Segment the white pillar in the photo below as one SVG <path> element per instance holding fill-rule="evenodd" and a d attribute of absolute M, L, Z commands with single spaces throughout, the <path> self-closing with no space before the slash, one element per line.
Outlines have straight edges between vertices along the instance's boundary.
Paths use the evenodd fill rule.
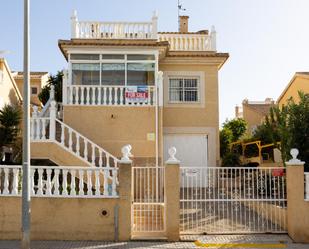
<path fill-rule="evenodd" d="M 62 103 L 63 105 L 67 104 L 67 93 L 68 77 L 68 70 L 63 69 L 65 70 L 63 70 L 63 75 L 62 90 Z"/>
<path fill-rule="evenodd" d="M 158 73 L 158 104 L 159 106 L 163 106 L 163 73 L 164 72 L 160 71 Z"/>
<path fill-rule="evenodd" d="M 71 38 L 79 38 L 78 35 L 78 23 L 77 12 L 78 11 L 74 10 L 72 15 L 71 18 Z"/>
<path fill-rule="evenodd" d="M 216 47 L 216 33 L 215 26 L 212 26 L 210 35 L 211 43 L 211 51 L 215 51 L 217 50 Z"/>
<path fill-rule="evenodd" d="M 158 20 L 158 16 L 156 11 L 154 11 L 152 19 L 152 39 L 157 39 L 157 34 L 158 30 L 156 29 L 158 29 L 157 24 Z"/>
<path fill-rule="evenodd" d="M 55 99 L 55 94 L 54 85 L 51 85 L 50 94 L 50 99 L 51 101 Z"/>
<path fill-rule="evenodd" d="M 51 140 L 55 140 L 56 130 L 56 116 L 57 110 L 56 105 L 56 101 L 52 100 L 54 101 L 51 101 L 50 114 L 50 119 L 49 136 L 50 136 L 49 139 Z"/>

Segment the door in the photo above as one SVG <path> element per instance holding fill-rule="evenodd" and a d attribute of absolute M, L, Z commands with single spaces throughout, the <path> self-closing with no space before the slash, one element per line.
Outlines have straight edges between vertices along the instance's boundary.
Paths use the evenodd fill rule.
<path fill-rule="evenodd" d="M 203 134 L 171 134 L 167 135 L 164 135 L 164 162 L 169 158 L 168 151 L 169 147 L 176 147 L 177 150 L 176 157 L 181 163 L 181 167 L 207 167 L 208 152 L 207 147 L 207 135 Z"/>
<path fill-rule="evenodd" d="M 190 183 L 190 185 L 198 186 L 203 187 L 202 185 L 208 182 L 201 182 L 198 172 L 195 168 L 203 168 L 207 167 L 208 152 L 207 148 L 208 140 L 207 135 L 203 134 L 175 134 L 171 135 L 164 135 L 164 158 L 165 162 L 169 157 L 168 152 L 169 147 L 176 147 L 177 150 L 176 157 L 180 162 L 182 168 L 188 169 L 185 171 L 186 177 L 181 176 L 181 187 L 186 186 Z M 207 178 L 206 175 L 203 175 L 204 178 Z M 203 170 L 203 174 L 207 173 Z"/>

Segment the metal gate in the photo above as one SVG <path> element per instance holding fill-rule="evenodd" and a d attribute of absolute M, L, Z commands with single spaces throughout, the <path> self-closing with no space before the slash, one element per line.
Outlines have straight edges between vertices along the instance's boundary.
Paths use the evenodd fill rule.
<path fill-rule="evenodd" d="M 133 185 L 132 183 L 133 188 L 132 191 L 133 195 L 132 212 L 132 236 L 135 237 L 141 236 L 145 237 L 150 236 L 160 236 L 164 234 L 165 230 L 164 190 L 164 182 L 165 172 L 164 167 L 150 167 L 133 167 L 132 173 Z"/>
<path fill-rule="evenodd" d="M 182 234 L 201 234 L 205 233 L 209 234 L 236 233 L 285 233 L 287 229 L 286 218 L 286 192 L 285 169 L 281 167 L 274 168 L 266 167 L 251 168 L 243 167 L 180 167 L 181 177 L 180 204 L 181 213 L 180 214 L 180 230 Z"/>

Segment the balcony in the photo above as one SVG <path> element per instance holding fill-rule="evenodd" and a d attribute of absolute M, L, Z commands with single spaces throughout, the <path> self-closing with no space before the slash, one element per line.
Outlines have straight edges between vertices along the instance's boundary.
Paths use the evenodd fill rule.
<path fill-rule="evenodd" d="M 169 49 L 172 51 L 216 51 L 216 32 L 213 26 L 210 33 L 206 31 L 194 32 L 168 32 L 158 33 L 157 28 L 158 17 L 155 13 L 150 22 L 106 22 L 84 21 L 79 21 L 75 10 L 71 19 L 71 37 L 74 39 L 105 39 L 110 40 L 114 39 L 135 40 L 144 40 L 167 41 L 169 42 Z"/>
<path fill-rule="evenodd" d="M 216 51 L 216 32 L 213 28 L 210 34 L 206 33 L 164 33 L 158 34 L 158 40 L 161 41 L 168 41 L 169 43 L 169 49 L 172 51 Z"/>
<path fill-rule="evenodd" d="M 70 85 L 66 87 L 65 100 L 65 104 L 70 105 L 95 106 L 154 106 L 156 103 L 156 95 L 155 86 L 109 86 L 77 85 Z"/>
<path fill-rule="evenodd" d="M 154 14 L 150 22 L 102 22 L 82 21 L 78 21 L 77 14 L 75 10 L 71 19 L 71 37 L 79 39 L 157 39 L 157 16 Z"/>

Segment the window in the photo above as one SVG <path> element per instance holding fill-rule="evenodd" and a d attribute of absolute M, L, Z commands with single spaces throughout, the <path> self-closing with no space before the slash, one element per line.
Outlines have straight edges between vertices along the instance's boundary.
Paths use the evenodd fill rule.
<path fill-rule="evenodd" d="M 199 100 L 199 82 L 198 78 L 180 78 L 176 77 L 178 78 L 170 78 L 169 81 L 169 102 L 176 102 L 174 103 L 181 102 L 198 102 Z"/>
<path fill-rule="evenodd" d="M 100 83 L 100 64 L 98 63 L 73 63 L 72 66 L 72 76 L 73 84 L 78 85 L 99 85 Z"/>
<path fill-rule="evenodd" d="M 154 79 L 155 77 L 155 64 L 153 63 L 128 63 L 127 68 L 127 85 L 135 86 L 142 85 L 154 85 L 155 81 Z"/>
<path fill-rule="evenodd" d="M 147 55 L 139 54 L 129 54 L 128 56 L 127 54 L 127 59 L 130 60 L 155 60 L 155 56 L 151 54 Z"/>
<path fill-rule="evenodd" d="M 70 57 L 71 60 L 99 60 L 99 54 L 71 54 Z"/>
<path fill-rule="evenodd" d="M 31 95 L 37 95 L 38 93 L 38 88 L 36 87 L 31 87 Z"/>
<path fill-rule="evenodd" d="M 102 81 L 102 85 L 124 85 L 125 83 L 125 64 L 123 63 L 108 63 L 110 64 L 105 63 L 103 64 L 102 65 L 102 69 L 101 73 Z"/>
<path fill-rule="evenodd" d="M 72 70 L 71 75 L 73 85 L 105 85 L 111 86 L 115 85 L 124 86 L 144 86 L 148 85 L 152 86 L 155 85 L 155 80 L 156 58 L 154 54 L 117 54 L 108 53 L 104 54 L 70 54 L 70 61 Z"/>

